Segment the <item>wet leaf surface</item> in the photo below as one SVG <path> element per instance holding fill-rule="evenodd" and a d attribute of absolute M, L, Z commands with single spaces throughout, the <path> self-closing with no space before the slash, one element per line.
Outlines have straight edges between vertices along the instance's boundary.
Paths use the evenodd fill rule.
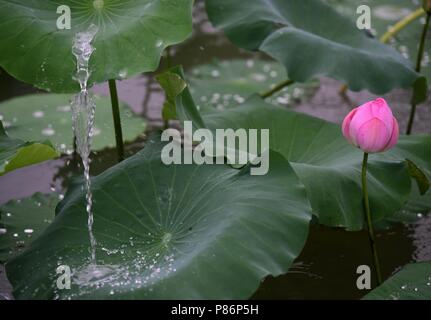
<path fill-rule="evenodd" d="M 154 71 L 158 66 L 161 55 L 166 47 L 183 41 L 192 33 L 192 0 L 100 0 L 94 1 L 76 0 L 47 1 L 43 0 L 0 0 L 0 19 L 1 23 L 0 34 L 0 64 L 8 73 L 21 80 L 39 88 L 54 92 L 69 92 L 78 91 L 78 84 L 71 78 L 75 73 L 76 65 L 71 49 L 73 36 L 78 32 L 85 31 L 91 24 L 95 24 L 99 29 L 93 44 L 96 49 L 90 61 L 91 76 L 89 80 L 89 86 L 111 79 L 123 79 L 142 72 Z M 57 29 L 57 19 L 61 16 L 55 12 L 60 5 L 68 5 L 72 14 L 71 29 Z"/>
<path fill-rule="evenodd" d="M 4 120 L 5 126 L 10 136 L 25 140 L 42 140 L 49 139 L 59 152 L 70 154 L 73 150 L 72 112 L 70 106 L 71 95 L 65 94 L 33 94 L 19 97 L 0 103 L 0 114 Z M 92 146 L 92 150 L 96 151 L 105 148 L 115 146 L 115 136 L 110 99 L 106 97 L 95 96 L 96 108 L 94 132 Z M 124 141 L 133 141 L 136 137 L 144 132 L 146 123 L 143 119 L 133 114 L 129 107 L 120 102 L 120 113 L 123 126 L 123 135 Z"/>
<path fill-rule="evenodd" d="M 37 298 L 48 299 L 85 298 L 198 299 L 211 298 L 216 299 L 249 298 L 258 286 L 262 278 L 269 274 L 278 275 L 286 272 L 302 249 L 307 237 L 311 214 L 304 188 L 286 160 L 275 152 L 270 153 L 270 172 L 264 176 L 251 176 L 249 167 L 237 170 L 225 165 L 164 165 L 160 159 L 161 148 L 160 137 L 154 137 L 142 151 L 93 179 L 94 217 L 94 233 L 98 241 L 97 254 L 98 267 L 89 266 L 89 245 L 84 196 L 79 188 L 71 191 L 59 205 L 57 218 L 24 253 L 9 261 L 6 266 L 8 277 L 13 285 L 15 298 Z M 55 269 L 60 263 L 71 267 L 73 275 L 71 290 L 57 290 Z"/>
<path fill-rule="evenodd" d="M 13 200 L 0 206 L 0 261 L 3 262 L 7 260 L 21 252 L 48 227 L 54 218 L 55 207 L 59 201 L 59 194 L 51 194 L 47 195 L 38 193 L 29 198 L 18 200 Z"/>

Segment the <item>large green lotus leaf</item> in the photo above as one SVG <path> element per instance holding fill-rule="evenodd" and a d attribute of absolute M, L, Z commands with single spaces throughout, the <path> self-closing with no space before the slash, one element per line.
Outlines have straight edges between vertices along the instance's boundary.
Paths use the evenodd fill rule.
<path fill-rule="evenodd" d="M 285 65 L 290 79 L 299 82 L 303 82 L 314 77 L 325 75 L 343 81 L 354 91 L 365 89 L 377 94 L 383 94 L 397 87 L 408 87 L 416 85 L 423 90 L 424 84 L 423 79 L 413 69 L 409 61 L 391 47 L 384 45 L 369 37 L 357 28 L 351 19 L 345 18 L 328 5 L 318 0 L 258 0 L 242 1 L 220 0 L 206 0 L 206 8 L 211 21 L 217 27 L 223 29 L 228 38 L 238 46 L 252 50 L 261 50 Z"/>
<path fill-rule="evenodd" d="M 424 195 L 420 195 L 418 190 L 414 190 L 413 194 L 410 198 L 404 209 L 405 212 L 409 213 L 413 213 L 419 216 L 417 217 L 419 218 L 423 216 L 421 215 L 428 214 L 431 210 L 431 192 L 428 192 Z"/>
<path fill-rule="evenodd" d="M 98 281 L 89 281 L 84 269 L 89 260 L 89 245 L 84 196 L 81 190 L 75 189 L 67 195 L 57 208 L 58 213 L 54 221 L 39 238 L 34 241 L 26 251 L 6 264 L 7 275 L 13 285 L 15 298 L 80 298 L 217 299 L 248 298 L 255 291 L 264 276 L 284 274 L 300 252 L 306 239 L 311 215 L 311 209 L 305 195 L 305 189 L 286 160 L 276 152 L 271 152 L 269 174 L 262 176 L 251 176 L 249 167 L 238 170 L 225 165 L 166 165 L 161 162 L 161 148 L 160 137 L 154 137 L 143 150 L 93 179 L 94 215 L 94 233 L 98 242 L 97 253 L 97 262 L 112 270 L 110 276 Z M 58 263 L 70 266 L 73 274 L 71 290 L 56 290 L 56 268 Z"/>
<path fill-rule="evenodd" d="M 385 153 L 378 156 L 384 159 L 394 160 L 403 158 L 410 159 L 414 159 L 415 164 L 429 180 L 431 177 L 431 136 L 423 134 L 424 135 L 403 136 L 397 147 Z M 395 217 L 397 221 L 411 222 L 416 220 L 431 211 L 431 191 L 428 190 L 423 196 L 415 182 L 412 187 L 412 191 L 407 203 L 398 214 L 398 217 Z"/>
<path fill-rule="evenodd" d="M 92 44 L 96 49 L 90 60 L 91 75 L 89 84 L 102 82 L 111 79 L 119 79 L 143 72 L 154 71 L 158 66 L 161 54 L 167 46 L 184 41 L 192 31 L 192 0 L 98 0 L 94 1 L 84 0 L 0 0 L 0 64 L 8 73 L 21 80 L 40 88 L 55 92 L 69 92 L 78 90 L 79 86 L 72 78 L 76 69 L 75 59 L 71 51 L 73 39 L 76 32 L 85 31 L 92 23 L 100 28 Z M 71 12 L 71 29 L 58 30 L 56 21 L 61 15 L 56 13 L 60 5 L 69 5 Z"/>
<path fill-rule="evenodd" d="M 360 16 L 356 12 L 359 5 L 368 5 L 371 9 L 372 21 L 372 29 L 375 30 L 376 38 L 380 38 L 391 26 L 419 8 L 420 1 L 410 0 L 324 0 L 342 14 L 351 17 L 356 17 Z M 416 20 L 402 30 L 393 38 L 388 43 L 415 64 L 417 57 L 418 46 L 423 28 L 423 20 L 425 16 L 424 14 L 421 19 Z M 428 80 L 431 80 L 431 69 L 429 52 L 431 52 L 431 39 L 428 38 L 425 45 L 425 57 L 423 61 L 421 73 L 427 76 Z"/>
<path fill-rule="evenodd" d="M 424 215 L 428 214 L 431 210 L 431 192 L 427 192 L 425 195 L 421 195 L 415 183 L 412 183 L 412 189 L 411 194 L 407 202 L 400 210 L 396 212 L 391 216 L 375 224 L 375 228 L 384 229 L 390 228 L 394 224 L 401 223 L 405 225 L 409 224 L 413 224 L 424 218 Z"/>
<path fill-rule="evenodd" d="M 431 177 L 431 136 L 427 134 L 417 134 L 408 136 L 402 135 L 399 142 L 396 147 L 384 153 L 376 154 L 376 157 L 380 159 L 386 159 L 390 160 L 397 161 L 397 159 L 408 159 L 414 162 L 415 165 L 426 175 L 428 179 Z"/>
<path fill-rule="evenodd" d="M 268 128 L 270 133 L 269 141 L 271 149 L 280 153 L 289 161 L 305 186 L 314 212 L 321 223 L 331 226 L 342 226 L 352 230 L 362 229 L 363 223 L 363 214 L 360 178 L 362 154 L 360 150 L 348 144 L 342 135 L 340 126 L 317 118 L 276 107 L 266 103 L 260 98 L 255 96 L 236 108 L 220 113 L 205 114 L 204 121 L 209 128 Z M 430 176 L 431 136 L 401 136 L 399 143 L 393 150 L 384 154 L 370 156 L 368 177 L 371 206 L 374 222 L 378 222 L 389 218 L 405 204 L 409 197 L 411 189 L 410 177 L 404 159 L 408 158 L 414 161 Z"/>
<path fill-rule="evenodd" d="M 19 168 L 35 164 L 58 157 L 58 154 L 52 146 L 50 142 L 26 142 L 22 140 L 9 137 L 4 130 L 2 122 L 0 120 L 0 175 L 1 175 Z"/>
<path fill-rule="evenodd" d="M 72 112 L 69 104 L 72 97 L 68 94 L 34 94 L 11 99 L 0 104 L 0 112 L 8 131 L 11 136 L 25 140 L 44 139 L 49 139 L 59 151 L 67 153 L 73 150 Z M 106 97 L 95 96 L 96 108 L 94 133 L 92 147 L 93 150 L 100 150 L 107 147 L 115 147 L 115 134 L 112 115 L 110 99 Z M 145 126 L 144 120 L 133 114 L 129 107 L 120 102 L 120 111 L 123 128 L 123 137 L 125 141 L 132 141 L 140 134 L 144 132 Z"/>
<path fill-rule="evenodd" d="M 0 261 L 4 262 L 14 256 L 18 253 L 23 251 L 29 244 L 41 234 L 54 218 L 54 211 L 59 199 L 57 194 L 51 194 L 47 195 L 38 193 L 28 198 L 17 200 L 12 200 L 0 206 Z"/>
<path fill-rule="evenodd" d="M 278 63 L 268 61 L 248 59 L 250 60 L 233 60 L 215 61 L 212 63 L 198 66 L 187 72 L 186 77 L 190 86 L 190 90 L 193 97 L 199 106 L 201 112 L 214 110 L 223 111 L 244 102 L 247 97 L 255 93 L 260 93 L 265 92 L 270 89 L 275 85 L 287 79 L 285 68 Z M 281 106 L 291 106 L 304 100 L 313 95 L 319 87 L 319 81 L 312 81 L 304 84 L 295 83 L 276 93 L 267 99 L 267 101 Z"/>
<path fill-rule="evenodd" d="M 418 134 L 420 135 L 408 136 L 401 136 L 400 140 L 396 147 L 382 154 L 377 154 L 376 157 L 383 160 L 397 161 L 397 159 L 408 159 L 414 162 L 414 163 L 424 176 L 427 181 L 424 181 L 429 188 L 429 181 L 431 177 L 431 136 L 427 134 Z M 405 209 L 410 212 L 425 213 L 431 210 L 431 193 L 428 189 L 420 190 L 419 191 L 418 186 L 415 182 L 412 191 Z"/>
<path fill-rule="evenodd" d="M 387 280 L 381 285 L 366 295 L 363 299 L 372 300 L 431 300 L 431 262 L 422 262 L 420 263 L 414 263 L 406 265 L 398 272 Z"/>

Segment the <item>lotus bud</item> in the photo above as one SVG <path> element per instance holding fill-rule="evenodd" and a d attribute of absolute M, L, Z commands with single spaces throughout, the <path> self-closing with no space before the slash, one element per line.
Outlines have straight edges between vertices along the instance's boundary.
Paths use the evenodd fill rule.
<path fill-rule="evenodd" d="M 399 128 L 398 123 L 392 113 L 391 109 L 383 98 L 378 98 L 378 99 L 368 102 L 352 110 L 345 118 L 342 125 L 342 132 L 345 138 L 353 145 L 368 153 L 372 153 L 383 152 L 391 148 L 397 143 L 399 135 Z"/>

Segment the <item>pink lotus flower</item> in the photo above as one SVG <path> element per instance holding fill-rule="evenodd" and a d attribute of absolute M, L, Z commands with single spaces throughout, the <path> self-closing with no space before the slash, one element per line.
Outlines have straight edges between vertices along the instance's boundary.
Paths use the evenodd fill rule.
<path fill-rule="evenodd" d="M 342 125 L 342 132 L 346 139 L 352 144 L 367 153 L 383 152 L 391 148 L 397 143 L 399 135 L 399 128 L 398 123 L 392 113 L 391 109 L 383 98 L 378 98 L 378 99 L 368 102 L 352 110 L 345 118 Z"/>

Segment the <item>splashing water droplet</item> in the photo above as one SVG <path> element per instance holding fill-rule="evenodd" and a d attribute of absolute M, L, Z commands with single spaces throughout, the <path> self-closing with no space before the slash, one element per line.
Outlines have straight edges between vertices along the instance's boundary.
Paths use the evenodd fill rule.
<path fill-rule="evenodd" d="M 163 41 L 162 40 L 158 40 L 156 43 L 156 47 L 159 48 L 163 45 Z"/>
<path fill-rule="evenodd" d="M 101 132 L 102 131 L 98 128 L 94 127 L 93 130 L 93 136 L 99 135 Z"/>
<path fill-rule="evenodd" d="M 167 233 L 163 235 L 162 240 L 162 244 L 165 246 L 167 246 L 171 240 L 172 239 L 172 235 L 171 233 Z"/>
<path fill-rule="evenodd" d="M 42 118 L 44 116 L 44 112 L 42 111 L 37 111 L 33 112 L 33 117 L 36 118 Z"/>
<path fill-rule="evenodd" d="M 127 78 L 128 73 L 127 69 L 124 69 L 120 70 L 120 71 L 118 75 L 120 79 L 124 79 Z"/>
<path fill-rule="evenodd" d="M 53 136 L 55 134 L 55 130 L 52 127 L 48 126 L 48 127 L 43 129 L 41 133 L 46 136 Z"/>
<path fill-rule="evenodd" d="M 264 75 L 259 73 L 255 73 L 251 75 L 252 80 L 259 82 L 263 82 L 267 80 L 267 77 Z"/>
<path fill-rule="evenodd" d="M 57 111 L 66 112 L 70 112 L 71 110 L 71 109 L 70 105 L 66 105 L 64 106 L 59 106 L 57 107 Z"/>
<path fill-rule="evenodd" d="M 220 72 L 218 70 L 214 70 L 211 72 L 211 76 L 215 78 L 219 77 L 220 76 Z"/>
<path fill-rule="evenodd" d="M 109 283 L 111 278 L 118 270 L 118 266 L 108 266 L 110 265 L 103 266 L 94 264 L 90 264 L 83 267 L 75 272 L 74 277 L 74 283 L 84 286 L 100 285 L 105 282 Z"/>

